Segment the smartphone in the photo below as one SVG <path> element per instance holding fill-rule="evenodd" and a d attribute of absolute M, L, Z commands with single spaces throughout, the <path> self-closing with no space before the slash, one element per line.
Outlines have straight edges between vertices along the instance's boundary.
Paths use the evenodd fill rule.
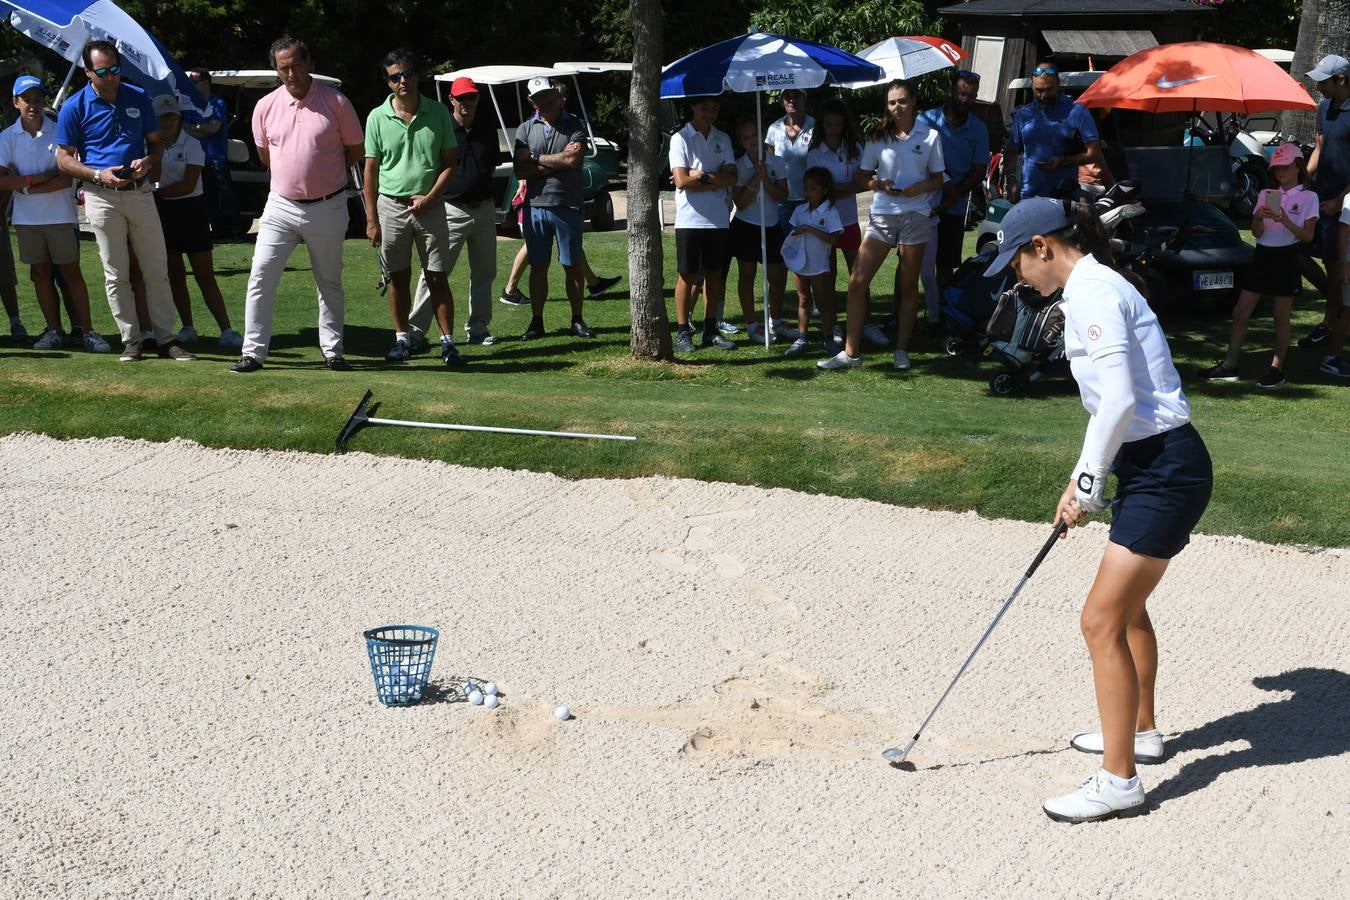
<path fill-rule="evenodd" d="M 115 177 L 125 180 L 133 180 L 135 176 L 132 168 L 128 164 L 116 170 L 114 173 Z"/>

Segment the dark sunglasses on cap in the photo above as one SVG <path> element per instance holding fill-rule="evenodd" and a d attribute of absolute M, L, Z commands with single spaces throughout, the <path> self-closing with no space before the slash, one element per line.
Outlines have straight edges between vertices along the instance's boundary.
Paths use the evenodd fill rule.
<path fill-rule="evenodd" d="M 1058 73 L 1057 67 L 1053 66 L 1038 66 L 1033 69 L 1033 76 L 1038 77 L 1049 75 L 1057 75 Z"/>
<path fill-rule="evenodd" d="M 402 82 L 405 78 L 410 79 L 417 77 L 415 72 L 409 71 L 401 71 L 387 74 L 387 80 L 391 82 Z"/>
<path fill-rule="evenodd" d="M 979 73 L 963 69 L 957 72 L 957 78 L 964 80 L 977 82 L 980 81 L 980 77 Z"/>
<path fill-rule="evenodd" d="M 92 70 L 96 76 L 102 78 L 111 75 L 119 75 L 121 72 L 120 64 L 106 67 L 95 67 Z"/>

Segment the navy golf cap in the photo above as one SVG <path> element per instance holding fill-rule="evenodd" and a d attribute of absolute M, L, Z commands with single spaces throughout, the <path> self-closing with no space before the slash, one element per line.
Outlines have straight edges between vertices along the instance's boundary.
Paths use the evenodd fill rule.
<path fill-rule="evenodd" d="M 1007 267 L 1014 255 L 1037 235 L 1046 235 L 1069 227 L 1072 223 L 1062 200 L 1048 197 L 1037 197 L 1024 200 L 1013 206 L 1000 222 L 997 234 L 999 254 L 985 272 L 986 277 L 992 277 Z"/>

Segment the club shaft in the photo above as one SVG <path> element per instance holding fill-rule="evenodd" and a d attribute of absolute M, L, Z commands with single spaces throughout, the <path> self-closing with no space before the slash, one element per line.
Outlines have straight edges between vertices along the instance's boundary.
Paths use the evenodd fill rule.
<path fill-rule="evenodd" d="M 433 423 L 369 417 L 366 421 L 370 424 L 459 431 L 495 433 L 552 437 L 625 441 L 636 441 L 634 436 L 525 429 L 461 424 Z"/>

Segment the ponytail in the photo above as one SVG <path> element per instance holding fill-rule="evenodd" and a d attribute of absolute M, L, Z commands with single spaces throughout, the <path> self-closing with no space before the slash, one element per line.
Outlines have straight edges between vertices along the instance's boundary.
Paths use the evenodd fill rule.
<path fill-rule="evenodd" d="M 1065 212 L 1070 220 L 1070 227 L 1061 233 L 1063 241 L 1083 253 L 1092 255 L 1102 265 L 1114 267 L 1112 251 L 1109 240 L 1093 207 L 1086 203 L 1064 200 Z"/>

